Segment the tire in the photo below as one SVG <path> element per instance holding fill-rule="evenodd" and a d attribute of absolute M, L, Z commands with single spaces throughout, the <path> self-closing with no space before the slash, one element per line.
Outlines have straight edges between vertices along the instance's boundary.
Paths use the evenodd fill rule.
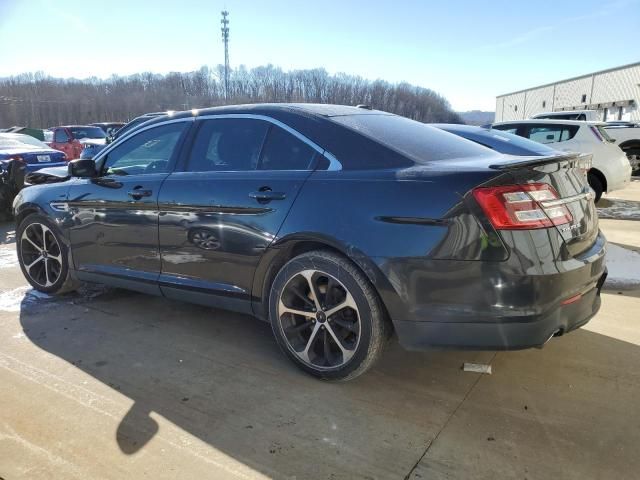
<path fill-rule="evenodd" d="M 604 190 L 603 184 L 599 177 L 595 174 L 589 173 L 588 176 L 588 182 L 591 187 L 594 191 L 595 197 L 594 201 L 597 203 L 601 198 Z"/>
<path fill-rule="evenodd" d="M 16 245 L 19 264 L 24 276 L 32 287 L 41 292 L 54 295 L 66 293 L 77 288 L 77 284 L 70 276 L 68 248 L 57 226 L 46 217 L 39 214 L 30 214 L 21 221 L 16 232 Z M 45 239 L 46 253 L 43 253 L 42 238 Z"/>
<path fill-rule="evenodd" d="M 274 279 L 269 298 L 269 317 L 276 341 L 284 353 L 302 370 L 320 379 L 346 381 L 357 377 L 372 367 L 381 355 L 390 333 L 391 328 L 380 299 L 370 282 L 356 266 L 344 257 L 325 251 L 312 251 L 295 257 L 282 267 Z"/>
<path fill-rule="evenodd" d="M 635 160 L 640 160 L 640 148 L 632 148 L 625 151 L 625 152 L 630 161 Z M 635 176 L 640 176 L 640 165 L 636 169 L 632 171 L 632 175 Z"/>

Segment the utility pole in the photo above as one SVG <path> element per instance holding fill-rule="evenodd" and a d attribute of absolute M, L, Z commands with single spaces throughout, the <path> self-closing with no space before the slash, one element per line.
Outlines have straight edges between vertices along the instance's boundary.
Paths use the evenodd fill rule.
<path fill-rule="evenodd" d="M 228 50 L 229 34 L 229 22 L 228 18 L 229 13 L 226 9 L 221 12 L 222 17 L 221 22 L 222 27 L 221 28 L 222 38 L 224 45 L 225 60 L 224 73 L 225 99 L 228 100 L 229 98 L 229 54 Z"/>

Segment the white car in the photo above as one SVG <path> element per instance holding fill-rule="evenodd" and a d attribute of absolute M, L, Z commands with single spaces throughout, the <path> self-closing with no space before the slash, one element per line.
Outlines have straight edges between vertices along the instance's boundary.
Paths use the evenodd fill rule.
<path fill-rule="evenodd" d="M 531 119 L 544 119 L 567 120 L 597 121 L 601 120 L 602 114 L 595 110 L 573 110 L 569 111 L 543 112 L 531 116 Z"/>
<path fill-rule="evenodd" d="M 573 120 L 542 120 L 533 119 L 527 120 L 500 122 L 493 124 L 492 128 L 516 134 L 543 144 L 547 144 L 558 150 L 592 154 L 592 167 L 588 173 L 588 179 L 598 201 L 603 193 L 607 193 L 624 188 L 630 183 L 632 168 L 626 155 L 613 141 L 605 129 L 606 124 L 602 122 L 593 122 Z"/>

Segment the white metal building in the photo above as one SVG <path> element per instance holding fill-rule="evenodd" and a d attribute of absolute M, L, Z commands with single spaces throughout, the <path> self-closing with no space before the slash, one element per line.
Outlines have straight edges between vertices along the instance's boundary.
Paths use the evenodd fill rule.
<path fill-rule="evenodd" d="M 605 70 L 499 96 L 496 99 L 496 121 L 518 120 L 528 118 L 537 113 L 568 110 L 598 110 L 603 121 L 617 120 L 640 121 L 640 62 L 636 63 Z"/>

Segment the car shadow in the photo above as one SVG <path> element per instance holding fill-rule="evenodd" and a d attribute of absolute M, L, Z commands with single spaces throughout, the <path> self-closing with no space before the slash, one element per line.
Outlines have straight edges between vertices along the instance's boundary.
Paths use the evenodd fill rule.
<path fill-rule="evenodd" d="M 43 350 L 63 359 L 134 401 L 132 408 L 122 417 L 114 439 L 124 454 L 137 453 L 160 431 L 153 414 L 157 413 L 183 430 L 266 475 L 279 477 L 316 478 L 320 467 L 325 478 L 332 472 L 340 472 L 340 477 L 395 477 L 400 472 L 408 472 L 474 383 L 477 375 L 461 372 L 461 363 L 491 358 L 491 352 L 457 352 L 407 353 L 392 341 L 381 363 L 372 371 L 349 383 L 328 383 L 311 378 L 294 367 L 278 349 L 268 324 L 250 317 L 115 289 L 91 288 L 80 293 L 38 301 L 25 297 L 20 313 L 20 322 L 26 337 Z M 326 463 L 319 467 L 318 456 L 324 456 Z"/>
<path fill-rule="evenodd" d="M 274 477 L 296 476 L 297 478 L 342 477 L 396 478 L 406 475 L 457 410 L 478 380 L 477 374 L 461 372 L 462 362 L 491 362 L 493 352 L 405 352 L 394 341 L 389 346 L 381 362 L 372 371 L 349 383 L 323 383 L 301 373 L 278 351 L 268 324 L 245 316 L 108 288 L 85 291 L 43 303 L 24 302 L 19 316 L 24 333 L 36 346 L 74 365 L 135 402 L 121 420 L 114 440 L 126 455 L 139 452 L 160 430 L 151 414 L 157 414 L 222 452 L 260 472 Z M 534 404 L 540 388 L 556 408 L 570 413 L 576 409 L 576 398 L 567 398 L 563 390 L 567 382 L 588 384 L 595 377 L 604 384 L 617 384 L 620 376 L 628 378 L 627 366 L 640 364 L 640 355 L 636 345 L 584 330 L 553 341 L 545 349 L 501 354 L 501 368 L 482 383 L 497 386 L 477 403 L 491 405 L 508 420 L 515 410 L 508 403 L 514 401 Z M 533 445 L 545 463 L 562 465 L 567 453 L 551 445 Z M 580 392 L 577 403 L 615 401 L 597 385 L 583 387 L 592 393 L 587 401 Z M 618 447 L 602 441 L 592 448 L 595 457 Z M 571 438 L 580 434 L 558 423 L 558 435 Z M 622 419 L 604 415 L 609 427 L 593 422 L 593 428 L 608 428 Z M 548 420 L 542 420 L 546 434 L 555 427 Z M 563 386 L 555 392 L 549 383 Z M 637 379 L 630 384 L 637 390 Z"/>

